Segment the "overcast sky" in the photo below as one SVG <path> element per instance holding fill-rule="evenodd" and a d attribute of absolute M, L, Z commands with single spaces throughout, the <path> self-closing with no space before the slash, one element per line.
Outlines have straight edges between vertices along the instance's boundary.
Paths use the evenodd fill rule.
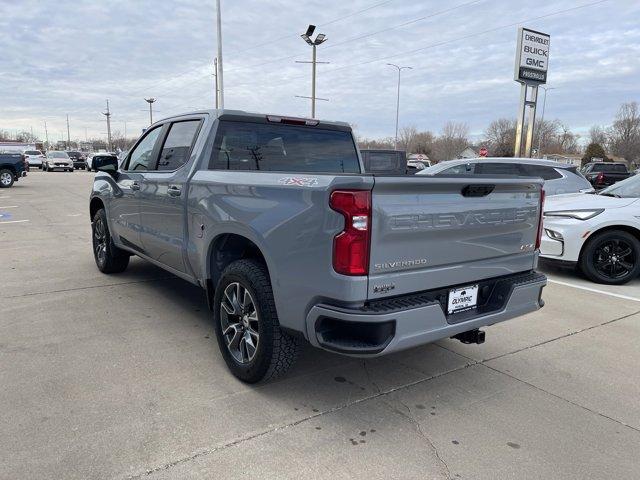
<path fill-rule="evenodd" d="M 318 66 L 318 96 L 330 100 L 317 102 L 318 117 L 352 122 L 363 137 L 392 136 L 394 128 L 397 72 L 385 63 L 413 66 L 402 75 L 400 124 L 439 132 L 446 120 L 466 121 L 475 137 L 496 117 L 515 117 L 520 87 L 512 80 L 517 24 L 551 34 L 549 85 L 558 89 L 549 92 L 545 119 L 558 118 L 582 134 L 593 124 L 610 124 L 620 103 L 640 99 L 640 2 L 636 0 L 557 0 L 551 1 L 471 0 L 321 0 L 222 0 L 225 107 L 245 110 L 303 116 L 310 115 L 310 102 L 294 95 L 310 95 L 310 65 L 294 62 L 310 60 L 312 50 L 299 36 L 310 22 L 329 38 L 318 50 L 318 60 L 331 63 Z M 156 97 L 156 118 L 214 105 L 212 63 L 216 48 L 214 0 L 133 1 L 27 0 L 0 0 L 0 129 L 26 129 L 44 137 L 44 120 L 49 128 L 50 140 L 59 140 L 66 130 L 65 115 L 70 115 L 72 138 L 84 139 L 86 127 L 89 137 L 105 136 L 104 101 L 109 98 L 114 129 L 124 133 L 125 120 L 129 136 L 137 135 L 149 120 L 145 97 Z"/>

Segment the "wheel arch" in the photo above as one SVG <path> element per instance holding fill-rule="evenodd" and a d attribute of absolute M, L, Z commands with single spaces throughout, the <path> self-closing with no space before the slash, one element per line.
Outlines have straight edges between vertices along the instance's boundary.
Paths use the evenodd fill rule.
<path fill-rule="evenodd" d="M 98 197 L 93 197 L 90 201 L 90 220 L 93 220 L 93 218 L 96 212 L 101 209 L 104 208 L 104 202 Z"/>
<path fill-rule="evenodd" d="M 578 258 L 581 259 L 584 250 L 589 242 L 597 235 L 611 231 L 624 231 L 631 234 L 640 242 L 640 229 L 636 227 L 630 225 L 620 224 L 615 224 L 613 225 L 606 225 L 599 228 L 590 233 L 587 239 L 583 243 L 580 249 L 579 256 Z"/>
<path fill-rule="evenodd" d="M 207 295 L 208 306 L 212 309 L 215 288 L 223 271 L 228 265 L 234 261 L 247 258 L 252 258 L 257 260 L 264 264 L 270 277 L 271 277 L 268 263 L 261 249 L 254 241 L 243 235 L 235 233 L 221 233 L 211 240 L 207 253 L 207 268 L 205 284 Z"/>

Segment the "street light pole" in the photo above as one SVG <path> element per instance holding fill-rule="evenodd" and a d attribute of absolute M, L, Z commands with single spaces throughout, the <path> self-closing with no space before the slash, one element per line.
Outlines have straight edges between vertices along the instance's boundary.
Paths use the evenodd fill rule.
<path fill-rule="evenodd" d="M 66 117 L 67 131 L 67 149 L 69 149 L 71 148 L 70 143 L 70 131 L 69 122 L 69 118 L 68 113 Z"/>
<path fill-rule="evenodd" d="M 214 72 L 213 76 L 215 77 L 215 108 L 218 109 L 219 107 L 219 98 L 218 94 L 219 90 L 218 85 L 218 65 L 217 58 L 218 57 L 214 58 Z"/>
<path fill-rule="evenodd" d="M 145 101 L 149 103 L 150 124 L 151 126 L 153 123 L 153 118 L 152 105 L 156 100 L 157 99 L 152 97 L 150 98 L 145 98 Z"/>
<path fill-rule="evenodd" d="M 220 0 L 216 0 L 217 18 L 217 62 L 218 66 L 216 78 L 217 82 L 219 85 L 219 108 L 224 109 L 224 97 L 223 74 L 222 40 L 221 19 L 221 11 Z"/>
<path fill-rule="evenodd" d="M 106 112 L 102 112 L 104 113 L 102 114 L 106 116 L 107 126 L 107 150 L 111 152 L 111 133 L 110 120 L 111 114 L 109 108 L 109 102 L 107 98 L 106 103 Z"/>
<path fill-rule="evenodd" d="M 542 85 L 540 86 L 544 91 L 543 105 L 541 115 L 541 119 L 539 123 L 538 142 L 538 155 L 541 159 L 541 149 L 542 131 L 544 119 L 546 103 L 547 90 L 552 90 L 557 87 L 546 87 Z"/>
<path fill-rule="evenodd" d="M 394 149 L 397 150 L 398 138 L 399 114 L 400 93 L 401 77 L 401 71 L 404 69 L 413 69 L 409 66 L 400 66 L 391 63 L 387 63 L 388 67 L 389 66 L 395 67 L 398 71 L 397 92 L 396 119 L 395 128 L 395 132 Z"/>

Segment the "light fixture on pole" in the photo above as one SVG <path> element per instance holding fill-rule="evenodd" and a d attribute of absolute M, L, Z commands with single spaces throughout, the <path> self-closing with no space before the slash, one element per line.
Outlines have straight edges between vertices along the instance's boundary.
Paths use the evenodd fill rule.
<path fill-rule="evenodd" d="M 395 129 L 395 133 L 394 148 L 397 150 L 398 138 L 399 110 L 400 96 L 401 72 L 404 69 L 412 69 L 412 66 L 400 66 L 391 63 L 387 63 L 388 66 L 391 66 L 396 68 L 398 72 L 397 91 L 396 117 Z"/>
<path fill-rule="evenodd" d="M 545 112 L 546 102 L 547 91 L 550 90 L 556 89 L 556 87 L 547 87 L 543 85 L 539 86 L 544 90 L 543 105 L 541 115 L 541 119 L 538 126 L 539 130 L 538 135 L 538 151 L 537 151 L 539 158 L 541 155 L 541 148 L 542 132 Z"/>
<path fill-rule="evenodd" d="M 150 98 L 145 98 L 145 101 L 149 103 L 150 124 L 150 125 L 153 124 L 153 116 L 152 105 L 157 99 L 152 97 Z"/>
<path fill-rule="evenodd" d="M 311 62 L 303 61 L 297 61 L 296 63 L 312 63 L 312 86 L 311 97 L 297 96 L 299 98 L 311 98 L 311 118 L 315 118 L 315 114 L 316 90 L 316 65 L 319 63 L 330 63 L 328 62 L 317 62 L 316 58 L 316 47 L 326 41 L 327 39 L 326 35 L 321 33 L 317 35 L 315 39 L 311 38 L 315 30 L 315 25 L 309 25 L 305 33 L 301 35 L 302 39 L 309 45 L 312 47 L 312 58 Z M 327 99 L 317 99 L 319 100 L 329 101 Z"/>

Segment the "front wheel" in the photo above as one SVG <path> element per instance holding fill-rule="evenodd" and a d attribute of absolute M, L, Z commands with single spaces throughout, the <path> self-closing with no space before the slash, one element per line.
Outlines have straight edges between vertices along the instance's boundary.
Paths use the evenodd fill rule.
<path fill-rule="evenodd" d="M 109 230 L 105 210 L 100 208 L 94 215 L 92 221 L 92 235 L 93 251 L 96 264 L 98 268 L 101 272 L 107 274 L 123 272 L 127 267 L 129 262 L 129 257 L 128 253 L 118 248 L 114 245 Z"/>
<path fill-rule="evenodd" d="M 597 283 L 616 285 L 624 284 L 637 277 L 640 272 L 640 241 L 633 235 L 623 230 L 611 230 L 594 235 L 585 246 L 580 256 L 579 267 L 588 279 Z"/>
<path fill-rule="evenodd" d="M 0 188 L 8 188 L 12 186 L 14 182 L 14 176 L 12 172 L 10 170 L 6 169 L 2 169 L 1 171 L 0 169 Z"/>
<path fill-rule="evenodd" d="M 236 377 L 247 383 L 255 383 L 274 379 L 284 374 L 294 363 L 298 355 L 300 347 L 300 340 L 284 332 L 280 327 L 268 272 L 264 264 L 252 259 L 243 259 L 231 263 L 223 272 L 215 291 L 214 302 L 214 322 L 218 344 L 227 366 Z"/>

